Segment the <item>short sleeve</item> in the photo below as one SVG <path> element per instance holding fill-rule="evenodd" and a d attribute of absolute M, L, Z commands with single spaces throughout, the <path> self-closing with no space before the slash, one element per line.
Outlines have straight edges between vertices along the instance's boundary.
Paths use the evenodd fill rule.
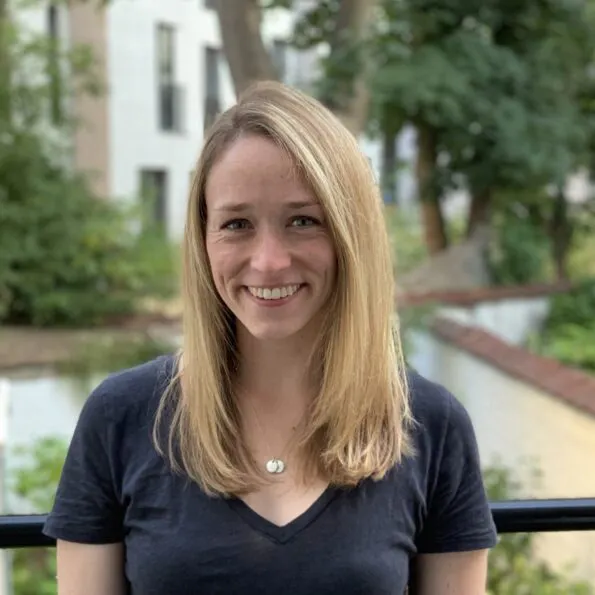
<path fill-rule="evenodd" d="M 448 423 L 442 447 L 437 478 L 432 492 L 429 496 L 427 515 L 421 533 L 418 537 L 418 553 L 440 553 L 468 551 L 493 547 L 498 540 L 483 481 L 475 432 L 468 413 L 461 403 L 449 393 Z"/>
<path fill-rule="evenodd" d="M 114 460 L 117 449 L 114 425 L 108 418 L 105 411 L 105 395 L 101 385 L 87 399 L 82 409 L 69 447 L 56 493 L 54 505 L 42 532 L 53 538 L 80 543 L 97 544 L 115 543 L 123 540 L 123 516 L 116 486 L 116 474 Z"/>

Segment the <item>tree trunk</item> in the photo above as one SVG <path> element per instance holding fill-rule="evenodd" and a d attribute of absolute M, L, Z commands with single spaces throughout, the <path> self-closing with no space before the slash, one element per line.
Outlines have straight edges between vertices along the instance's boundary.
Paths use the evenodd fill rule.
<path fill-rule="evenodd" d="M 240 94 L 251 84 L 256 81 L 276 79 L 277 75 L 272 58 L 265 47 L 262 38 L 260 29 L 262 16 L 259 0 L 216 0 L 215 5 L 219 21 L 224 52 L 229 66 L 236 94 Z"/>
<path fill-rule="evenodd" d="M 370 100 L 369 87 L 367 83 L 367 77 L 368 67 L 364 61 L 362 67 L 356 75 L 347 89 L 344 97 L 326 98 L 325 103 L 341 120 L 346 127 L 356 136 L 365 128 Z M 330 55 L 341 52 L 346 39 L 352 42 L 363 38 L 372 20 L 376 6 L 376 0 L 341 0 L 336 19 L 335 28 L 330 41 Z"/>
<path fill-rule="evenodd" d="M 417 125 L 417 148 L 416 173 L 421 211 L 427 249 L 430 254 L 435 254 L 445 250 L 448 246 L 445 223 L 441 207 L 439 193 L 433 178 L 435 171 L 437 156 L 437 149 L 434 131 L 428 125 Z"/>
<path fill-rule="evenodd" d="M 554 206 L 550 226 L 550 236 L 552 239 L 552 256 L 554 263 L 556 277 L 558 281 L 564 281 L 568 280 L 567 256 L 571 245 L 573 235 L 573 231 L 568 212 L 568 203 L 563 188 L 558 188 L 554 200 Z"/>
<path fill-rule="evenodd" d="M 259 0 L 216 0 L 215 5 L 219 21 L 224 52 L 229 65 L 235 90 L 237 96 L 253 82 L 259 80 L 269 80 L 278 78 L 273 61 L 263 42 L 260 29 L 262 16 Z M 341 40 L 348 34 L 352 40 L 359 38 L 364 32 L 373 15 L 373 11 L 377 0 L 342 0 L 339 6 L 336 25 L 331 42 L 331 52 L 340 50 Z M 361 72 L 354 80 L 351 91 L 335 110 L 330 106 L 348 129 L 356 136 L 364 129 L 367 119 L 369 94 L 365 79 L 365 72 Z"/>
<path fill-rule="evenodd" d="M 492 192 L 490 188 L 479 191 L 473 191 L 471 199 L 467 221 L 466 235 L 469 239 L 480 226 L 489 226 L 490 221 L 492 197 Z"/>
<path fill-rule="evenodd" d="M 396 191 L 397 169 L 397 153 L 396 148 L 397 134 L 388 130 L 383 133 L 383 141 L 381 183 L 384 201 L 393 204 L 397 202 Z"/>

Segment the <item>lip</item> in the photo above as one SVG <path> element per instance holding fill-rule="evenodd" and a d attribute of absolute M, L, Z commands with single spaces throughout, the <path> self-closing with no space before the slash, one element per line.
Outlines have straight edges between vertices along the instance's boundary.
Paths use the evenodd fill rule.
<path fill-rule="evenodd" d="M 261 307 L 269 308 L 273 308 L 280 307 L 289 303 L 300 293 L 305 285 L 306 284 L 301 283 L 297 291 L 291 295 L 284 298 L 266 300 L 261 298 L 256 297 L 250 293 L 248 287 L 244 287 L 244 291 L 251 300 Z"/>

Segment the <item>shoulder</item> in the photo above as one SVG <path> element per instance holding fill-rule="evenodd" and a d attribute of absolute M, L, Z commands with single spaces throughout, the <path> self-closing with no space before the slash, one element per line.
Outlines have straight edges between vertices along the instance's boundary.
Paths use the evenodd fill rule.
<path fill-rule="evenodd" d="M 447 425 L 452 423 L 459 424 L 463 422 L 463 418 L 467 417 L 467 413 L 464 407 L 454 395 L 442 385 L 429 380 L 413 370 L 408 370 L 407 376 L 409 389 L 412 413 L 417 422 L 434 428 Z"/>
<path fill-rule="evenodd" d="M 454 441 L 469 445 L 474 449 L 476 440 L 472 421 L 466 408 L 453 394 L 442 385 L 429 380 L 413 370 L 409 370 L 408 375 L 411 409 L 415 424 L 414 431 L 416 445 L 426 451 L 432 451 L 433 455 L 438 455 Z"/>
<path fill-rule="evenodd" d="M 52 537 L 82 543 L 114 543 L 125 539 L 123 528 L 123 506 L 128 475 L 132 469 L 137 473 L 153 455 L 150 429 L 161 395 L 168 385 L 173 372 L 175 360 L 173 356 L 162 356 L 138 366 L 111 374 L 94 389 L 84 403 L 72 437 L 62 471 L 52 512 L 43 531 Z"/>
<path fill-rule="evenodd" d="M 483 480 L 478 446 L 473 426 L 466 408 L 445 387 L 424 378 L 411 370 L 409 377 L 411 408 L 415 423 L 413 431 L 415 455 L 412 463 L 417 479 L 422 487 L 425 513 L 416 541 L 418 553 L 442 553 L 468 551 L 492 547 L 496 542 L 496 533 Z"/>
<path fill-rule="evenodd" d="M 120 370 L 109 375 L 93 390 L 85 402 L 81 414 L 80 422 L 91 422 L 96 419 L 102 418 L 109 422 L 120 423 L 141 417 L 145 418 L 156 411 L 162 394 L 167 388 L 175 371 L 175 357 L 171 355 L 164 355 L 136 366 Z"/>

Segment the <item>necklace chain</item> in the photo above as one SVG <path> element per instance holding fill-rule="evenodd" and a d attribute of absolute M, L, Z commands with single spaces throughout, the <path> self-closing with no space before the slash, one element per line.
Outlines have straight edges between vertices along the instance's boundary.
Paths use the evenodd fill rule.
<path fill-rule="evenodd" d="M 288 448 L 289 445 L 292 441 L 291 437 L 287 442 L 281 453 L 280 457 L 276 457 L 274 456 L 266 461 L 265 466 L 266 471 L 271 474 L 281 474 L 287 469 L 287 465 L 283 457 Z M 254 413 L 257 424 L 266 444 L 266 446 L 269 452 L 273 452 L 268 441 L 267 436 L 260 421 L 257 411 L 250 399 L 248 398 L 249 403 Z"/>

